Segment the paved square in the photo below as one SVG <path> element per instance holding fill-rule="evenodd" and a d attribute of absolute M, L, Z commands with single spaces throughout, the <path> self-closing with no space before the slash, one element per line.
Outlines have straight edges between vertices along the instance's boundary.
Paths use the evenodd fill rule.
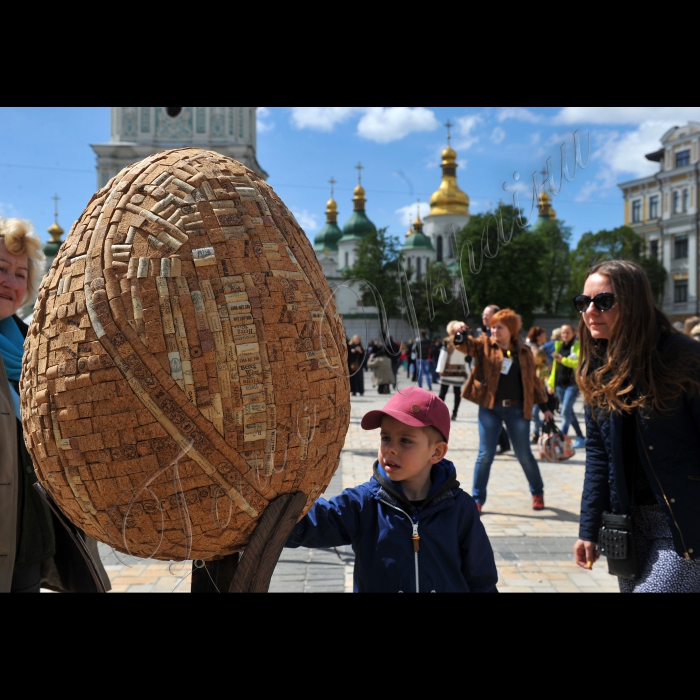
<path fill-rule="evenodd" d="M 531 498 L 524 474 L 512 452 L 496 456 L 491 470 L 488 498 L 482 517 L 494 549 L 499 575 L 498 589 L 502 592 L 530 593 L 539 592 L 618 592 L 617 578 L 608 575 L 604 557 L 590 573 L 574 565 L 572 547 L 577 538 L 580 501 L 584 472 L 585 450 L 580 448 L 572 459 L 559 464 L 539 463 L 545 485 L 545 511 L 531 511 Z M 270 592 L 350 592 L 352 588 L 353 551 L 349 546 L 335 550 L 287 549 L 283 551 L 271 582 Z M 362 483 L 370 477 L 378 446 L 378 432 L 361 430 L 360 421 L 366 411 L 382 407 L 389 397 L 377 394 L 367 374 L 365 396 L 352 397 L 350 425 L 339 468 L 324 495 L 329 498 L 346 488 Z M 189 592 L 191 563 L 134 559 L 114 552 L 105 545 L 100 545 L 100 551 L 115 592 Z M 448 458 L 455 463 L 462 488 L 470 493 L 478 447 L 477 406 L 463 399 L 460 406 L 458 418 L 452 425 Z M 453 396 L 451 391 L 447 397 L 448 408 L 452 409 Z M 401 371 L 401 386 L 407 386 L 405 373 Z M 580 401 L 576 406 L 577 416 L 583 417 Z"/>

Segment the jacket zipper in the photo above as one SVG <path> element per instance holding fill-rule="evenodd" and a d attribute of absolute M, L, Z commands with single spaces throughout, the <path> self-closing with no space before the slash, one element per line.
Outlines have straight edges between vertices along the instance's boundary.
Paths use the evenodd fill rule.
<path fill-rule="evenodd" d="M 416 592 L 419 593 L 419 565 L 418 560 L 419 542 L 420 538 L 418 534 L 418 523 L 417 519 L 412 521 L 413 532 L 412 536 L 414 553 L 415 574 L 416 586 Z"/>
<path fill-rule="evenodd" d="M 662 493 L 665 502 L 671 515 L 675 526 L 681 539 L 684 550 L 684 556 L 687 560 L 691 559 L 686 546 L 682 532 L 678 524 L 668 498 L 650 460 L 644 439 L 644 434 L 641 430 L 641 425 L 638 423 L 642 420 L 637 412 L 637 418 L 639 431 L 639 435 L 647 461 L 651 470 Z"/>
<path fill-rule="evenodd" d="M 418 522 L 413 520 L 405 511 L 383 499 L 380 499 L 383 503 L 407 517 L 411 523 L 412 527 L 412 536 L 414 555 L 415 581 L 416 593 L 419 593 L 419 567 L 418 558 L 419 542 L 420 538 L 418 534 Z"/>

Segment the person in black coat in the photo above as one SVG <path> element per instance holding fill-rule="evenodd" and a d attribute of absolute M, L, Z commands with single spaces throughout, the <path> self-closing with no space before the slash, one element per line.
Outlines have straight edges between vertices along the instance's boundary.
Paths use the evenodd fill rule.
<path fill-rule="evenodd" d="M 677 332 L 668 318 L 656 308 L 648 280 L 642 267 L 628 261 L 609 261 L 591 268 L 582 293 L 573 300 L 580 313 L 581 354 L 576 376 L 584 398 L 587 433 L 585 475 L 580 518 L 579 539 L 574 546 L 575 561 L 583 568 L 590 569 L 598 558 L 599 530 L 605 513 L 630 516 L 639 568 L 637 579 L 619 578 L 621 592 L 700 592 L 700 348 L 697 342 Z"/>
<path fill-rule="evenodd" d="M 353 335 L 348 344 L 348 363 L 351 392 L 353 396 L 358 395 L 362 396 L 364 393 L 364 376 L 363 367 L 366 355 L 361 339 L 359 335 Z"/>

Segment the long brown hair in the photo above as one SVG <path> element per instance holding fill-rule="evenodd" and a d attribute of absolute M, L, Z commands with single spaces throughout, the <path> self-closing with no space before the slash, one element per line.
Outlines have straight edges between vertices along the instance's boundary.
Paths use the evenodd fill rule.
<path fill-rule="evenodd" d="M 638 408 L 665 413 L 683 394 L 700 394 L 700 345 L 695 353 L 688 342 L 684 344 L 683 357 L 672 357 L 659 351 L 659 341 L 662 335 L 678 333 L 667 316 L 655 306 L 650 284 L 643 268 L 633 262 L 617 260 L 600 263 L 589 269 L 587 277 L 595 273 L 608 276 L 620 310 L 606 342 L 593 339 L 582 315 L 579 323 L 580 359 L 577 369 L 577 381 L 586 402 L 604 411 L 631 411 Z"/>

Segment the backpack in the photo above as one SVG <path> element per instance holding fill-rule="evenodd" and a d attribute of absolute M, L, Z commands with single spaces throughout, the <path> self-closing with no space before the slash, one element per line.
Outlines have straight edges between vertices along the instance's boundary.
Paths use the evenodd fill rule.
<path fill-rule="evenodd" d="M 542 428 L 542 433 L 538 441 L 539 455 L 541 460 L 549 462 L 561 462 L 575 455 L 575 450 L 568 436 L 564 435 L 553 421 L 544 421 Z"/>

